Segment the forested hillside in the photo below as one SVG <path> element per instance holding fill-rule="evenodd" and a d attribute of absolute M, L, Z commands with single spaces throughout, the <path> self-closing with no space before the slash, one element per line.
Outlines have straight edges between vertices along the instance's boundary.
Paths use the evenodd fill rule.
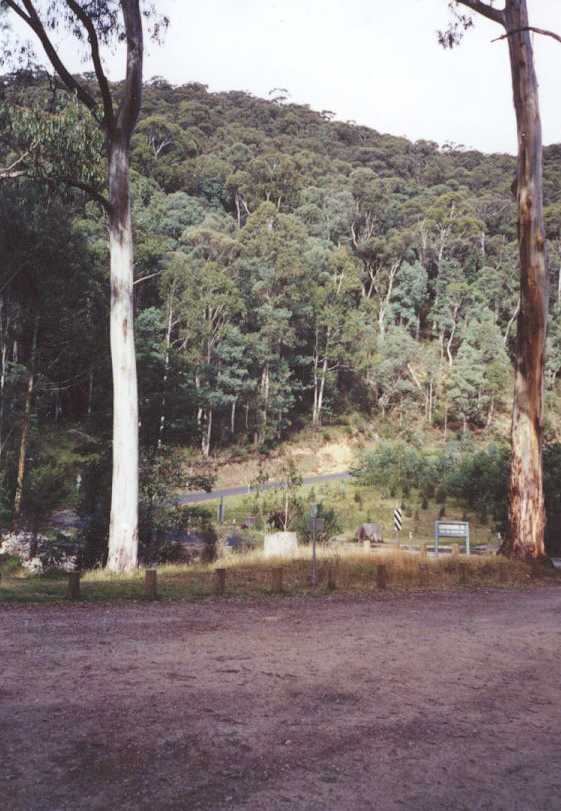
<path fill-rule="evenodd" d="M 143 114 L 133 142 L 137 333 L 141 436 L 144 453 L 163 445 L 198 446 L 205 457 L 220 447 L 247 442 L 265 450 L 300 427 L 326 425 L 356 411 L 375 423 L 386 421 L 396 434 L 432 426 L 445 432 L 494 431 L 500 416 L 508 413 L 511 383 L 511 352 L 518 308 L 517 242 L 513 196 L 514 158 L 391 136 L 289 102 L 279 91 L 269 102 L 241 92 L 211 93 L 200 83 L 174 87 L 157 78 L 145 87 Z M 44 502 L 48 488 L 59 491 L 69 467 L 107 451 L 111 421 L 111 385 L 107 319 L 108 267 L 104 213 L 91 197 L 53 182 L 48 146 L 37 151 L 44 182 L 6 177 L 0 185 L 0 463 L 4 506 L 12 505 L 18 476 L 28 476 L 28 500 L 33 498 L 35 475 Z M 556 380 L 561 367 L 559 276 L 561 237 L 561 145 L 545 149 L 545 201 L 553 291 L 547 368 L 549 435 L 555 439 Z M 44 77 L 4 77 L 0 141 L 3 167 L 16 162 L 20 153 L 14 98 L 21 121 L 23 100 L 51 98 L 52 86 Z M 65 151 L 77 161 L 70 138 Z M 92 158 L 92 185 L 97 172 Z"/>

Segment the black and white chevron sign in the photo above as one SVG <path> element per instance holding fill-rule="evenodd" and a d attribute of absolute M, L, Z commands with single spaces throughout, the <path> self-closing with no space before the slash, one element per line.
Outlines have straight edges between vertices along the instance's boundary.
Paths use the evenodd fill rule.
<path fill-rule="evenodd" d="M 402 527 L 402 514 L 400 509 L 396 508 L 394 511 L 394 527 L 396 532 L 400 532 Z"/>

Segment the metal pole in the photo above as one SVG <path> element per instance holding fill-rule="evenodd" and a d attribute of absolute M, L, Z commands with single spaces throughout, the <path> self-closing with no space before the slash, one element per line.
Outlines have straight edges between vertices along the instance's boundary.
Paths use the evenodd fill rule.
<path fill-rule="evenodd" d="M 312 517 L 312 586 L 315 587 L 317 586 L 317 570 L 316 547 L 316 519 Z"/>

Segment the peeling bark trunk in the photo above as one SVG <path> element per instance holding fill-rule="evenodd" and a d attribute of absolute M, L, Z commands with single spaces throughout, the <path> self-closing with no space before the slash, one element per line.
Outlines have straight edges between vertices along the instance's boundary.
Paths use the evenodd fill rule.
<path fill-rule="evenodd" d="M 544 556 L 545 509 L 544 504 L 542 459 L 544 359 L 549 289 L 546 265 L 542 180 L 543 168 L 541 126 L 537 83 L 530 32 L 521 30 L 508 36 L 518 136 L 518 178 L 517 189 L 520 265 L 520 307 L 516 348 L 514 398 L 512 420 L 512 459 L 508 492 L 508 529 L 501 551 L 510 556 L 526 559 Z M 526 0 L 510 0 L 504 8 L 506 32 L 529 27 Z"/>

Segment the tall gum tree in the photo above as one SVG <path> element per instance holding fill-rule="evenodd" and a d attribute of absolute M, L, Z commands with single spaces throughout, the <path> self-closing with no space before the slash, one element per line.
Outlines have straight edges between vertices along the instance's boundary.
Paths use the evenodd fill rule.
<path fill-rule="evenodd" d="M 520 303 L 515 358 L 515 376 L 511 433 L 512 457 L 508 490 L 508 523 L 506 536 L 501 551 L 508 556 L 526 559 L 542 557 L 545 553 L 544 540 L 545 520 L 542 457 L 543 421 L 544 357 L 549 294 L 543 211 L 543 170 L 542 139 L 538 89 L 531 36 L 532 31 L 559 39 L 557 34 L 530 26 L 526 0 L 505 0 L 502 10 L 482 0 L 454 0 L 449 4 L 455 18 L 448 31 L 440 34 L 441 44 L 450 48 L 460 40 L 463 32 L 473 24 L 472 16 L 461 13 L 461 6 L 478 13 L 503 27 L 506 32 L 497 39 L 506 39 L 508 43 L 518 138 L 518 166 L 516 187 L 520 270 Z"/>
<path fill-rule="evenodd" d="M 129 181 L 130 143 L 141 108 L 143 59 L 143 17 L 155 16 L 153 5 L 142 6 L 139 0 L 1 0 L 1 7 L 17 16 L 35 35 L 52 67 L 65 86 L 91 113 L 105 136 L 108 171 L 108 197 L 73 178 L 61 178 L 65 182 L 89 192 L 106 210 L 109 223 L 111 300 L 110 309 L 110 335 L 114 393 L 113 404 L 113 466 L 108 568 L 119 573 L 137 566 L 138 546 L 138 403 L 134 329 L 133 273 L 133 240 L 131 218 Z M 97 93 L 69 71 L 64 62 L 54 36 L 61 28 L 69 30 L 80 40 L 87 41 L 88 55 L 93 66 L 97 83 Z M 116 37 L 126 44 L 126 74 L 117 102 L 103 67 L 101 47 Z M 155 25 L 156 31 L 164 20 L 157 20 Z"/>

